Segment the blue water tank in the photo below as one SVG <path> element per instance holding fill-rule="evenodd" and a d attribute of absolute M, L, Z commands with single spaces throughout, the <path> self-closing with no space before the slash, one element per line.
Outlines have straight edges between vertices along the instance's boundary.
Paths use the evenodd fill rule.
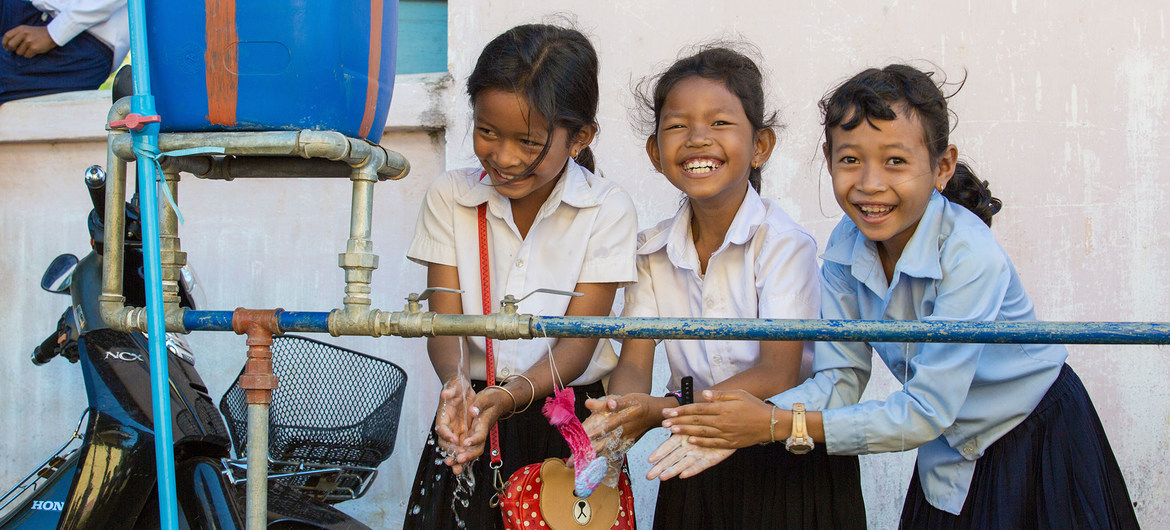
<path fill-rule="evenodd" d="M 382 135 L 394 86 L 398 8 L 397 0 L 152 0 L 145 3 L 152 90 L 164 132 L 299 130 L 335 130 L 349 136 L 378 142 Z"/>

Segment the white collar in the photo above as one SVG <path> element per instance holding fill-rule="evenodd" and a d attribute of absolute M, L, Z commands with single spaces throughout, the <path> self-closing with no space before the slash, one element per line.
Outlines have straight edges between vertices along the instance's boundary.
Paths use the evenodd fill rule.
<path fill-rule="evenodd" d="M 691 241 L 690 224 L 692 213 L 689 200 L 686 200 L 668 225 L 650 236 L 637 250 L 638 255 L 648 255 L 666 247 L 668 259 L 677 267 L 684 268 L 692 268 L 690 256 L 695 254 L 693 242 Z M 767 205 L 755 190 L 750 186 L 725 236 L 723 243 L 715 253 L 715 255 L 731 244 L 742 245 L 751 240 L 759 226 L 764 222 L 767 216 Z"/>

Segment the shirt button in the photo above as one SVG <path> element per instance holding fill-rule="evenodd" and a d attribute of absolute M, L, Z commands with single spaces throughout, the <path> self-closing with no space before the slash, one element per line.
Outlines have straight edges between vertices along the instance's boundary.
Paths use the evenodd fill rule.
<path fill-rule="evenodd" d="M 525 264 L 525 262 L 521 259 L 519 259 L 515 261 L 515 266 L 518 268 L 524 268 Z"/>
<path fill-rule="evenodd" d="M 965 444 L 962 449 L 963 456 L 971 457 L 975 455 L 977 451 L 976 445 L 974 441 L 972 441 Z"/>
<path fill-rule="evenodd" d="M 501 375 L 505 376 L 506 378 L 509 374 L 510 376 L 510 370 L 506 367 L 501 370 Z"/>

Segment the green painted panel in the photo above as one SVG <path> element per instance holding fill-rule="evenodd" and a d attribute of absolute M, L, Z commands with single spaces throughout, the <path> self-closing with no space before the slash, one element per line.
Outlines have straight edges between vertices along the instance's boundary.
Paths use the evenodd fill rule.
<path fill-rule="evenodd" d="M 398 52 L 396 74 L 402 74 L 441 72 L 447 71 L 447 2 L 442 0 L 399 0 Z"/>

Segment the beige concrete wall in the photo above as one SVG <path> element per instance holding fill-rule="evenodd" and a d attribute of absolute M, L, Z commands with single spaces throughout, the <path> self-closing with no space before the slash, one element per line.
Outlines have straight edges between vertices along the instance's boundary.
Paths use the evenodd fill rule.
<path fill-rule="evenodd" d="M 680 195 L 646 163 L 641 136 L 629 124 L 631 83 L 666 66 L 684 46 L 713 38 L 741 36 L 759 45 L 770 77 L 769 95 L 787 127 L 765 174 L 764 195 L 777 200 L 823 242 L 840 214 L 830 193 L 819 150 L 816 101 L 828 88 L 864 67 L 896 61 L 931 61 L 956 80 L 967 73 L 967 84 L 952 105 L 959 118 L 953 141 L 1006 204 L 993 230 L 1012 256 L 1044 320 L 1170 321 L 1166 267 L 1170 244 L 1158 218 L 1170 185 L 1164 184 L 1170 80 L 1165 7 L 1151 0 L 1117 3 L 936 2 L 930 3 L 842 1 L 808 5 L 790 2 L 640 2 L 450 1 L 450 89 L 435 88 L 435 79 L 418 79 L 398 85 L 385 144 L 408 155 L 415 170 L 406 180 L 377 185 L 374 242 L 382 263 L 374 277 L 374 306 L 397 310 L 404 295 L 423 287 L 423 270 L 403 258 L 424 186 L 444 167 L 473 164 L 463 83 L 483 43 L 511 25 L 571 12 L 596 45 L 602 60 L 602 132 L 597 144 L 600 169 L 634 194 L 643 227 L 672 214 Z M 84 403 L 80 372 L 61 360 L 36 368 L 26 361 L 31 348 L 48 333 L 66 302 L 35 287 L 44 266 L 58 253 L 87 251 L 84 214 L 89 205 L 79 175 L 88 164 L 104 162 L 102 96 L 82 94 L 0 106 L 0 299 L 4 301 L 0 345 L 0 489 L 20 478 L 67 436 Z M 200 273 L 208 308 L 265 307 L 323 311 L 339 305 L 344 281 L 335 261 L 347 236 L 349 187 L 342 182 L 209 182 L 187 179 L 182 184 L 183 246 Z M 1170 447 L 1170 367 L 1163 347 L 1073 346 L 1070 359 L 1096 401 L 1145 528 L 1170 527 L 1170 466 L 1162 456 Z M 409 370 L 411 399 L 403 415 L 397 446 L 367 498 L 340 505 L 375 528 L 397 528 L 439 388 L 420 339 L 342 338 L 338 343 L 392 359 Z M 914 459 L 911 454 L 863 456 L 864 483 L 871 528 L 894 528 Z M 240 367 L 244 341 L 229 334 L 196 333 L 190 337 L 213 396 L 220 396 Z M 640 522 L 651 521 L 655 485 L 636 478 Z M 655 433 L 630 454 L 634 477 L 642 474 Z M 877 398 L 896 386 L 880 369 L 869 394 Z"/>

